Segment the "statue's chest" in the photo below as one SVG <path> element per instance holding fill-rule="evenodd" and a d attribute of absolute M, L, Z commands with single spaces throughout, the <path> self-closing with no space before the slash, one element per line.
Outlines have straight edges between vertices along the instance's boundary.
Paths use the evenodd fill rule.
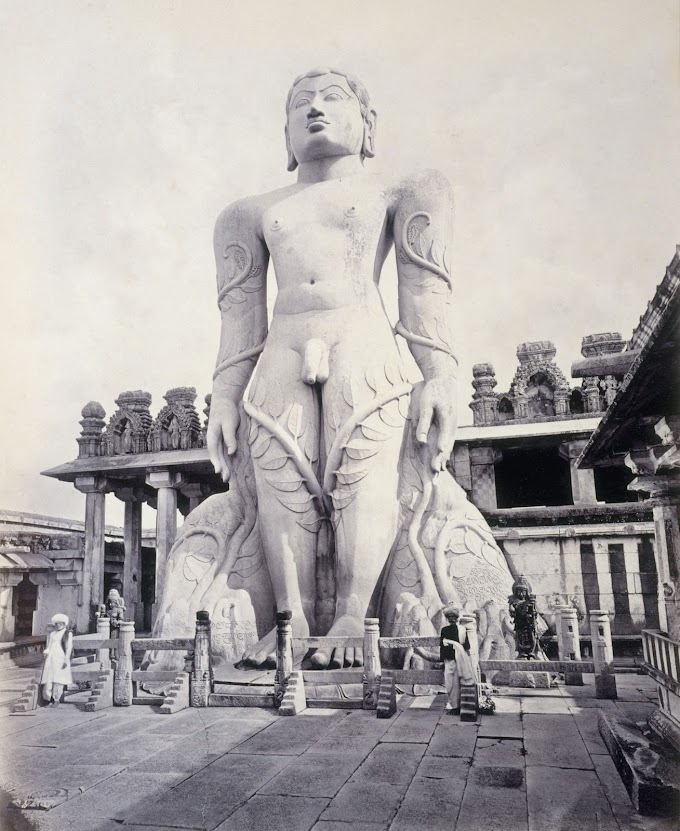
<path fill-rule="evenodd" d="M 363 237 L 368 241 L 374 238 L 377 242 L 385 222 L 386 210 L 384 201 L 378 196 L 338 189 L 320 190 L 311 188 L 267 209 L 263 215 L 263 231 L 269 249 L 274 253 L 282 248 L 287 249 L 310 242 L 323 245 L 325 239 L 332 245 L 346 237 L 349 245 L 358 237 Z"/>

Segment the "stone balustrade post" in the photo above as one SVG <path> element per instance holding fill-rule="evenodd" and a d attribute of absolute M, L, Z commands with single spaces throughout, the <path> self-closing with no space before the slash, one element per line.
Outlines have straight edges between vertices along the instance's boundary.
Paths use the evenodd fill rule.
<path fill-rule="evenodd" d="M 560 615 L 564 657 L 560 660 L 569 661 L 581 661 L 582 657 L 581 654 L 577 610 L 571 606 L 562 606 Z M 572 672 L 565 672 L 565 684 L 576 686 L 583 686 L 582 672 L 578 671 Z"/>
<path fill-rule="evenodd" d="M 98 638 L 105 640 L 109 640 L 111 636 L 110 618 L 101 614 L 97 619 L 96 630 Z M 97 650 L 97 657 L 102 669 L 111 669 L 110 650 L 107 648 L 102 648 Z"/>
<path fill-rule="evenodd" d="M 119 640 L 116 667 L 114 675 L 113 702 L 115 706 L 128 706 L 132 705 L 133 691 L 132 675 L 133 667 L 132 644 L 135 633 L 134 621 L 124 620 L 119 622 L 118 633 Z"/>
<path fill-rule="evenodd" d="M 474 615 L 462 614 L 459 619 L 459 625 L 465 628 L 470 647 L 470 656 L 475 672 L 477 682 L 481 680 L 479 665 L 479 649 L 477 625 L 477 620 Z"/>
<path fill-rule="evenodd" d="M 166 564 L 177 534 L 177 512 L 178 490 L 185 482 L 183 474 L 167 470 L 155 470 L 147 473 L 146 484 L 157 490 L 156 541 L 155 594 L 152 615 L 152 623 L 155 623 L 165 579 Z"/>
<path fill-rule="evenodd" d="M 555 607 L 554 611 L 555 627 L 557 639 L 558 655 L 559 661 L 564 661 L 566 658 L 564 648 L 564 643 L 562 629 L 561 613 L 563 607 L 560 605 Z"/>
<path fill-rule="evenodd" d="M 366 618 L 364 622 L 364 645 L 363 704 L 363 709 L 376 709 L 378 692 L 381 675 L 381 665 L 379 651 L 379 618 Z"/>
<path fill-rule="evenodd" d="M 275 701 L 275 706 L 279 707 L 286 689 L 289 677 L 293 670 L 292 625 L 292 613 L 289 609 L 276 613 L 277 638 L 276 645 Z"/>
<path fill-rule="evenodd" d="M 212 690 L 211 643 L 211 623 L 208 611 L 197 611 L 196 618 L 193 670 L 191 676 L 191 707 L 207 707 L 209 703 L 209 696 Z"/>
<path fill-rule="evenodd" d="M 595 673 L 596 699 L 617 699 L 616 678 L 613 671 L 613 648 L 609 613 L 605 610 L 591 610 L 589 614 L 592 645 L 592 650 Z"/>

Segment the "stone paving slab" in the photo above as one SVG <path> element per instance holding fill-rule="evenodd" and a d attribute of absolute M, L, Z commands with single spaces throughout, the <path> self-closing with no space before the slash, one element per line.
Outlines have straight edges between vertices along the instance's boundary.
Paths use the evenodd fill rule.
<path fill-rule="evenodd" d="M 506 696 L 496 696 L 495 693 L 492 697 L 496 706 L 494 718 L 502 714 L 519 714 L 521 711 L 521 701 L 520 697 L 513 698 Z"/>
<path fill-rule="evenodd" d="M 258 793 L 333 798 L 364 760 L 364 754 L 328 756 L 316 754 L 306 754 L 295 759 L 261 789 Z"/>
<path fill-rule="evenodd" d="M 330 715 L 322 717 L 308 717 L 303 714 L 295 717 L 281 717 L 251 738 L 239 745 L 235 752 L 247 754 L 263 754 L 300 755 L 307 750 L 335 725 L 338 721 L 342 720 L 345 713 L 339 710 Z"/>
<path fill-rule="evenodd" d="M 127 814 L 126 819 L 137 824 L 163 824 L 179 828 L 213 829 L 285 767 L 294 757 L 254 755 L 227 754 L 156 799 L 147 803 L 138 810 Z"/>
<path fill-rule="evenodd" d="M 526 698 L 523 696 L 521 702 L 521 708 L 522 714 L 558 714 L 569 715 L 568 703 L 562 698 L 544 698 L 536 697 Z"/>
<path fill-rule="evenodd" d="M 593 769 L 593 765 L 572 715 L 526 715 L 523 720 L 524 728 L 524 742 L 526 753 L 525 761 L 527 766 L 544 766 L 566 768 Z"/>
<path fill-rule="evenodd" d="M 437 725 L 428 746 L 426 753 L 433 756 L 458 757 L 471 758 L 476 744 L 479 728 L 473 724 L 465 724 L 453 721 Z"/>
<path fill-rule="evenodd" d="M 47 763 L 41 763 L 37 758 L 30 766 L 8 766 L 4 776 L 5 784 L 10 786 L 13 791 L 13 796 L 27 796 L 38 791 L 63 788 L 68 790 L 80 788 L 87 790 L 109 779 L 122 771 L 124 766 L 117 764 L 91 766 L 87 764 L 64 766 L 55 763 L 51 760 Z"/>
<path fill-rule="evenodd" d="M 363 781 L 361 782 L 350 782 L 344 785 L 321 816 L 321 820 L 333 820 L 344 823 L 365 822 L 371 823 L 386 824 L 393 818 L 406 792 L 408 786 L 404 784 L 398 785 Z M 351 825 L 346 830 L 350 831 Z"/>
<path fill-rule="evenodd" d="M 432 713 L 426 710 L 407 710 L 400 713 L 381 738 L 381 742 L 427 743 L 430 739 L 439 720 L 440 712 Z"/>
<path fill-rule="evenodd" d="M 315 824 L 319 816 L 329 803 L 327 799 L 293 796 L 281 796 L 277 795 L 267 796 L 256 795 L 236 811 L 226 820 L 217 827 L 216 831 L 262 831 L 279 828 L 288 831 L 309 831 Z"/>
<path fill-rule="evenodd" d="M 600 735 L 598 727 L 598 716 L 599 710 L 595 708 L 581 708 L 570 707 L 570 710 L 587 750 L 589 754 L 607 754 L 608 752 L 605 744 Z"/>
<path fill-rule="evenodd" d="M 312 831 L 351 831 L 379 831 L 383 831 L 387 828 L 386 823 L 352 822 L 351 825 L 343 821 L 321 820 L 313 826 Z"/>
<path fill-rule="evenodd" d="M 475 749 L 473 765 L 478 766 L 494 766 L 524 768 L 525 762 L 523 741 L 512 739 L 478 738 Z"/>
<path fill-rule="evenodd" d="M 79 821 L 87 818 L 91 823 L 103 819 L 121 819 L 143 805 L 145 801 L 152 799 L 169 790 L 178 782 L 177 774 L 155 774 L 122 772 L 107 780 L 105 789 L 92 788 L 81 795 L 60 805 L 50 811 L 51 817 L 61 817 L 67 827 L 70 819 L 77 815 Z"/>
<path fill-rule="evenodd" d="M 594 770 L 574 770 L 533 767 L 528 767 L 526 772 L 527 780 L 527 797 L 529 816 L 529 831 L 565 831 L 565 829 L 578 829 L 578 831 L 619 831 L 619 826 L 612 812 L 611 808 Z M 555 798 L 559 793 L 559 801 Z"/>
<path fill-rule="evenodd" d="M 646 721 L 651 714 L 657 707 L 649 702 L 624 702 L 617 702 L 616 710 L 626 718 L 634 722 Z"/>
<path fill-rule="evenodd" d="M 500 738 L 519 739 L 523 738 L 523 728 L 521 718 L 519 714 L 495 714 L 482 719 L 478 734 L 480 738 Z"/>
<path fill-rule="evenodd" d="M 414 776 L 426 748 L 424 745 L 411 744 L 385 743 L 377 746 L 369 755 L 352 777 L 352 782 L 385 783 L 395 785 L 408 784 Z"/>
<path fill-rule="evenodd" d="M 452 831 L 463 797 L 465 786 L 464 781 L 445 781 L 441 779 L 418 778 L 414 779 L 406 794 L 390 827 L 390 831 L 414 831 L 419 828 L 429 831 Z"/>
<path fill-rule="evenodd" d="M 468 759 L 424 755 L 416 772 L 415 778 L 426 778 L 451 780 L 451 782 L 458 781 L 465 782 L 469 772 L 471 761 Z"/>
<path fill-rule="evenodd" d="M 488 768 L 478 768 L 476 778 L 469 777 L 457 822 L 448 826 L 459 831 L 528 831 L 527 806 L 523 772 L 515 768 L 507 768 L 508 773 L 504 775 L 501 768 L 494 768 L 496 779 L 515 786 L 500 787 L 489 784 L 492 779 L 490 775 L 480 776 L 479 771 L 488 771 Z"/>
<path fill-rule="evenodd" d="M 337 755 L 361 753 L 365 758 L 377 745 L 379 741 L 379 736 L 369 737 L 346 737 L 338 736 L 334 731 L 330 731 L 324 735 L 307 750 L 305 755 L 314 754 L 324 754 Z"/>
<path fill-rule="evenodd" d="M 328 735 L 346 738 L 355 737 L 367 738 L 372 737 L 380 738 L 396 721 L 396 716 L 389 719 L 378 719 L 374 711 L 355 710 L 345 714 L 341 721 L 335 725 Z"/>

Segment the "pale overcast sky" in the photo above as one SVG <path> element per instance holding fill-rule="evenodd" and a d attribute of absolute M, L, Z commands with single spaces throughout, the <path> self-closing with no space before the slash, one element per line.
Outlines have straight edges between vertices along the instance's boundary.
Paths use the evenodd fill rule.
<path fill-rule="evenodd" d="M 566 3 L 520 0 L 384 0 L 327 4 L 297 0 L 100 2 L 4 0 L 0 7 L 0 222 L 5 290 L 2 340 L 4 371 L 0 461 L 0 506 L 82 519 L 85 499 L 70 486 L 40 477 L 39 471 L 76 457 L 81 407 L 94 398 L 111 414 L 120 390 L 150 390 L 155 414 L 168 387 L 196 386 L 200 411 L 209 388 L 219 331 L 211 239 L 216 214 L 233 199 L 288 184 L 283 137 L 285 95 L 294 76 L 315 65 L 342 66 L 363 78 L 378 112 L 377 158 L 367 164 L 386 171 L 438 166 L 453 182 L 457 208 L 454 262 L 461 379 L 461 422 L 470 422 L 471 365 L 487 359 L 496 365 L 499 391 L 507 389 L 515 369 L 517 343 L 551 338 L 558 348 L 557 360 L 567 376 L 584 334 L 614 329 L 628 338 L 680 241 L 679 0 L 579 0 Z M 391 263 L 382 277 L 388 304 L 394 304 L 394 271 Z M 123 514 L 110 496 L 106 519 L 119 523 Z"/>

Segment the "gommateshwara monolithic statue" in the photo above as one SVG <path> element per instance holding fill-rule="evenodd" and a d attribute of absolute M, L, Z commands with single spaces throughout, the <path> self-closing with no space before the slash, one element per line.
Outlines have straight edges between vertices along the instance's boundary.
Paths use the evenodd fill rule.
<path fill-rule="evenodd" d="M 366 89 L 356 77 L 326 67 L 298 77 L 287 95 L 285 131 L 289 171 L 297 171 L 297 181 L 289 186 L 230 204 L 217 220 L 214 241 L 222 330 L 207 433 L 211 461 L 231 490 L 210 498 L 189 515 L 170 555 L 154 635 L 159 638 L 191 635 L 196 610 L 208 610 L 213 621 L 214 659 L 253 665 L 272 664 L 274 652 L 274 611 L 291 609 L 294 635 L 362 635 L 365 615 L 380 615 L 382 632 L 436 634 L 443 623 L 442 608 L 453 602 L 466 612 L 479 611 L 481 654 L 507 657 L 512 640 L 506 604 L 513 578 L 483 518 L 445 468 L 454 443 L 457 362 L 453 352 L 451 275 L 452 193 L 445 176 L 431 169 L 406 178 L 369 174 L 363 163 L 374 155 L 376 120 Z M 382 266 L 394 243 L 398 277 L 399 323 L 392 329 L 378 288 Z M 361 650 L 337 649 L 312 655 L 315 667 L 362 665 Z M 279 290 L 268 332 L 266 297 L 267 268 L 271 257 Z M 424 380 L 407 378 L 395 334 L 405 339 Z M 159 668 L 179 657 L 159 652 L 151 661 Z"/>

